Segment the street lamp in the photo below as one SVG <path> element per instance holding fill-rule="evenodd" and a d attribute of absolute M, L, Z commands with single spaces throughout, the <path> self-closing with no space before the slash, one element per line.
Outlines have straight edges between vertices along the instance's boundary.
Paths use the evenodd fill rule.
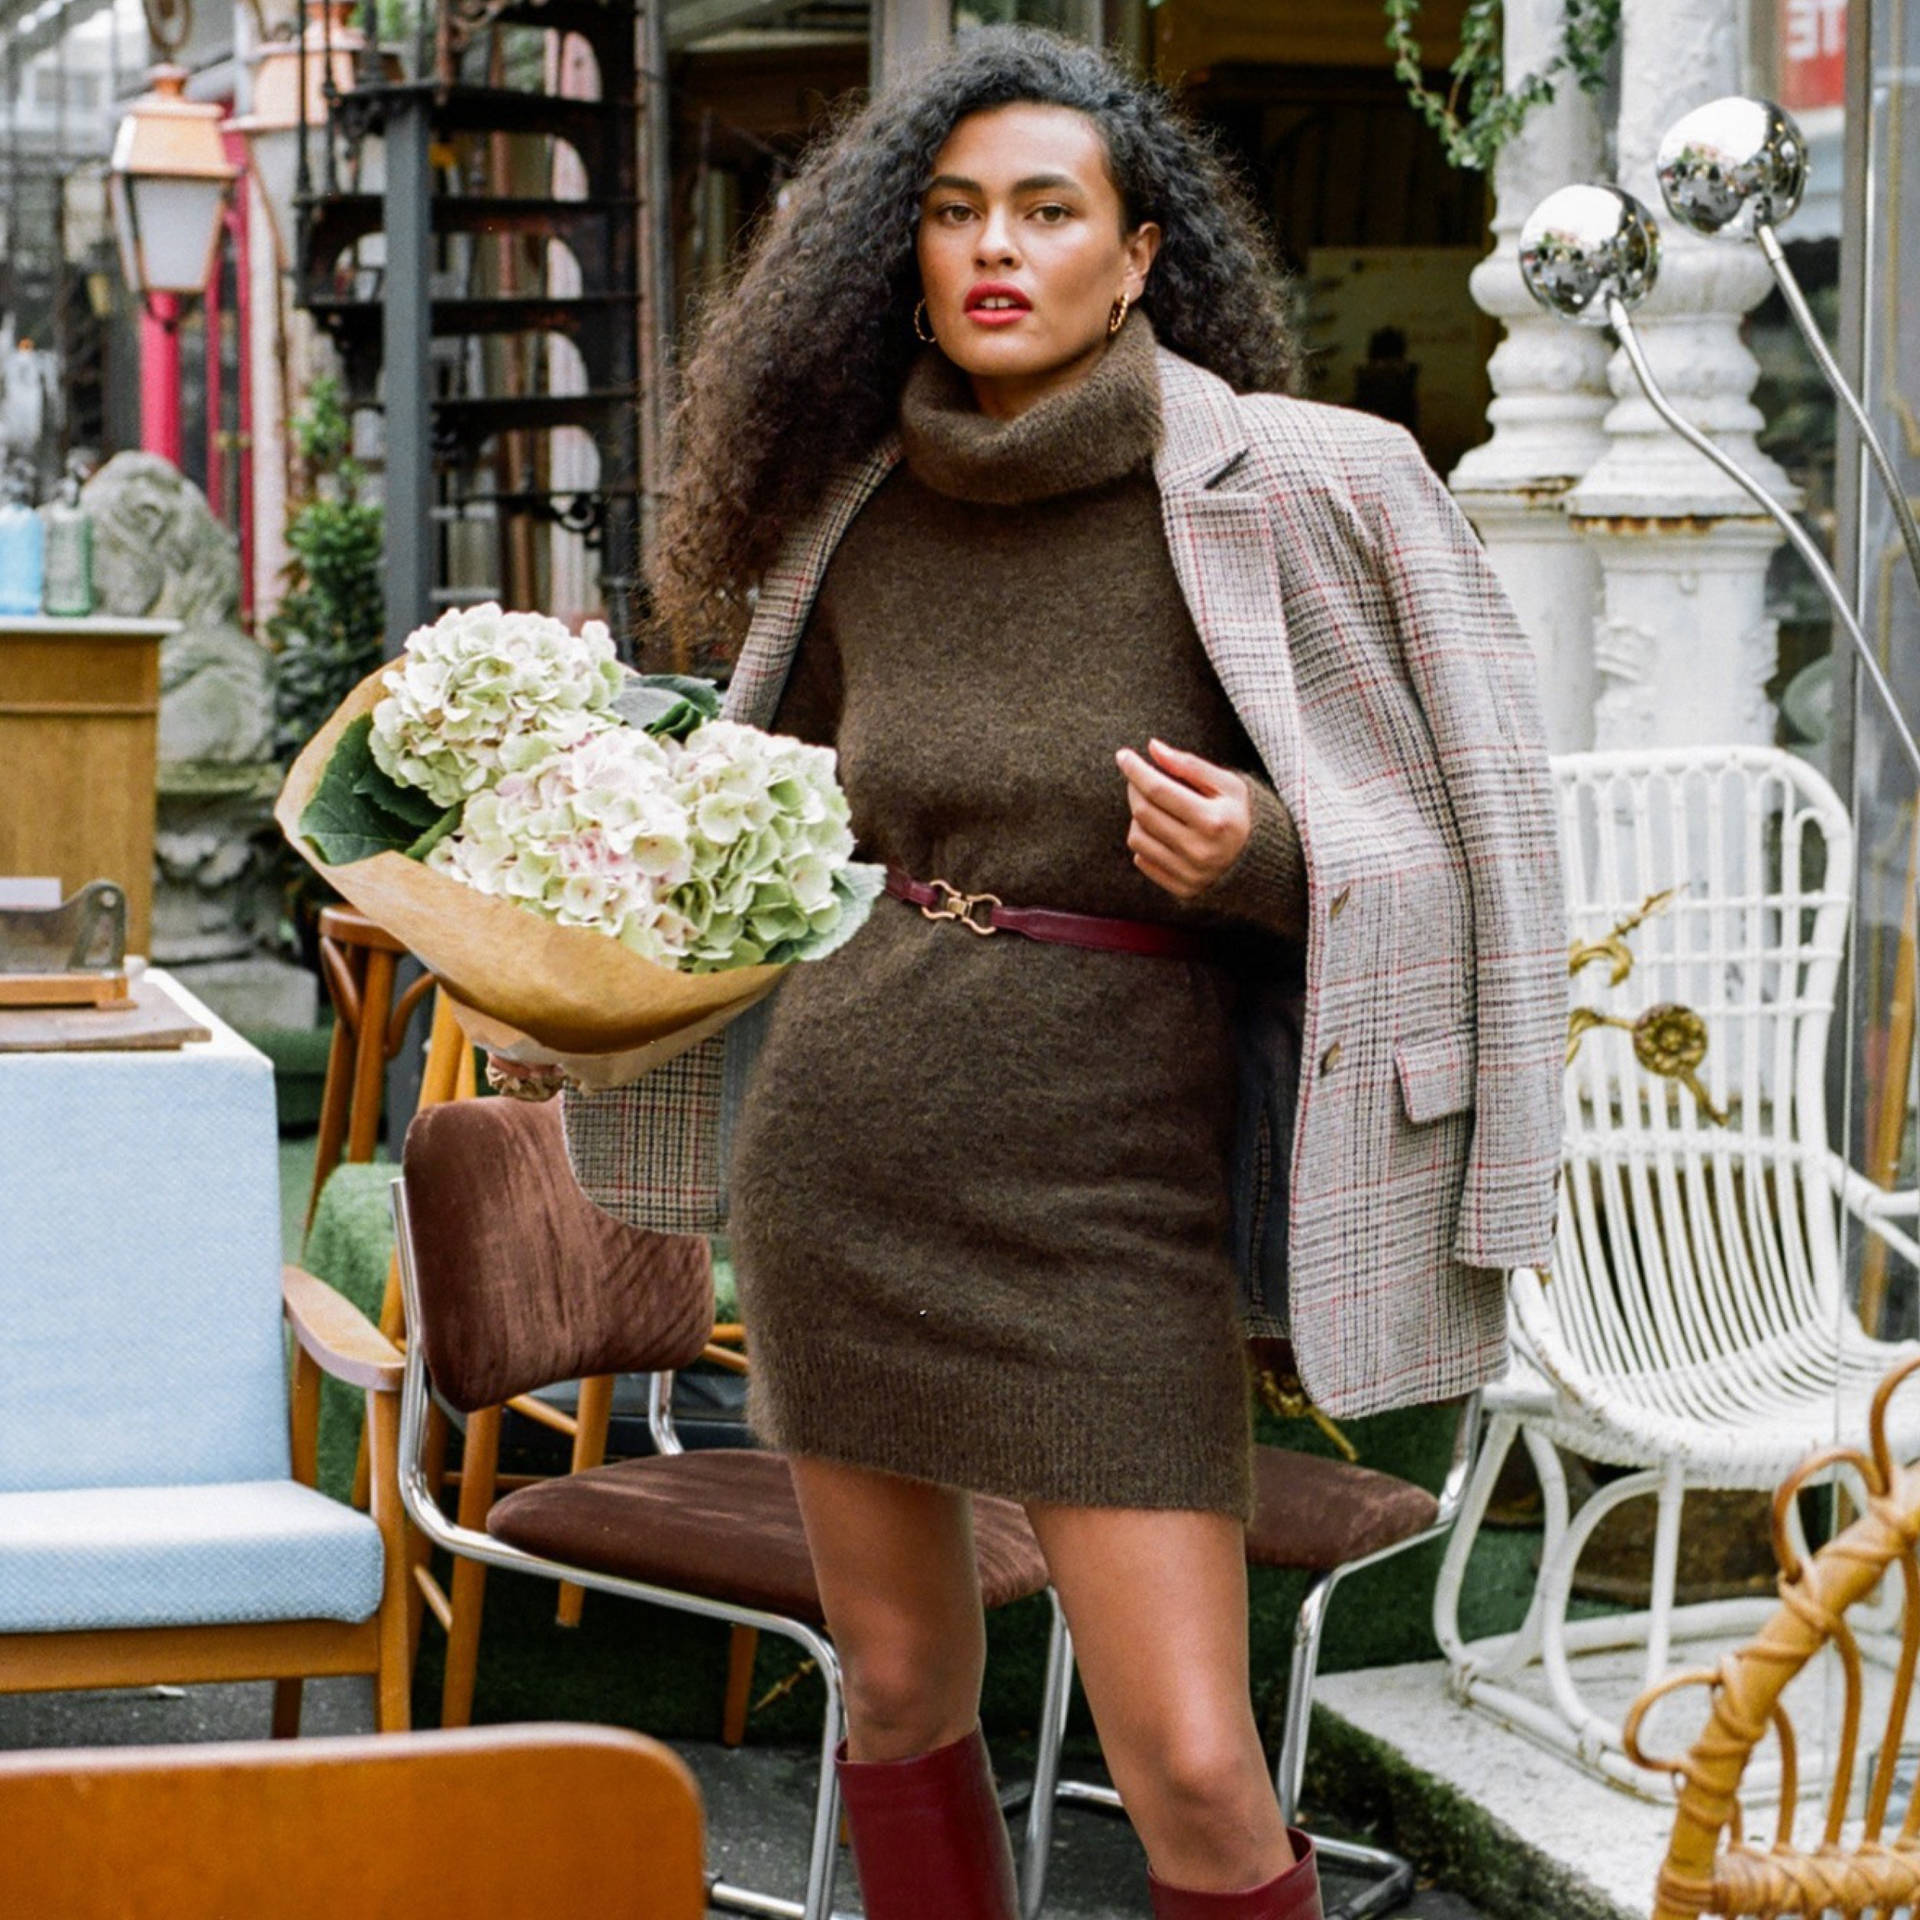
<path fill-rule="evenodd" d="M 141 334 L 141 445 L 178 466 L 181 460 L 181 378 L 179 329 L 182 301 L 203 292 L 213 272 L 227 194 L 239 171 L 227 160 L 220 130 L 221 108 L 184 98 L 186 70 L 166 62 L 149 73 L 151 90 L 134 103 L 119 123 L 108 169 L 109 203 L 123 276 L 144 310 Z"/>
<path fill-rule="evenodd" d="M 185 99 L 186 70 L 169 64 L 151 70 L 151 90 L 134 103 L 119 123 L 109 165 L 109 196 L 121 267 L 128 285 L 157 322 L 170 330 L 178 324 L 180 300 L 201 293 L 212 272 L 226 198 L 238 170 L 227 160 L 220 132 L 223 113 L 217 105 Z"/>

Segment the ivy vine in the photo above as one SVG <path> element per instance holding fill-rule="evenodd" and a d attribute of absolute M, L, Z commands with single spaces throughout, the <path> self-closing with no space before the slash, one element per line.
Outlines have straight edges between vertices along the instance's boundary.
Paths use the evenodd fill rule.
<path fill-rule="evenodd" d="M 1411 103 L 1439 134 L 1452 165 L 1479 170 L 1487 169 L 1534 108 L 1553 100 L 1557 81 L 1569 74 L 1585 93 L 1598 92 L 1605 82 L 1607 57 L 1620 32 L 1621 0 L 1565 0 L 1561 48 L 1542 69 L 1510 83 L 1502 73 L 1502 0 L 1469 0 L 1462 22 L 1459 52 L 1449 69 L 1452 83 L 1443 95 L 1426 86 L 1424 60 L 1413 28 L 1422 0 L 1383 0 L 1388 23 L 1386 42 L 1393 55 L 1396 75 L 1406 85 Z"/>

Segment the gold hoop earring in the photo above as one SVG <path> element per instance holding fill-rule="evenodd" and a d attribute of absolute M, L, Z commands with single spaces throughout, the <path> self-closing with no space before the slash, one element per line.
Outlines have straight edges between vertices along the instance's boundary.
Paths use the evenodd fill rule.
<path fill-rule="evenodd" d="M 918 338 L 929 345 L 935 343 L 937 336 L 931 328 L 926 299 L 922 298 L 918 303 L 913 313 L 913 327 Z"/>
<path fill-rule="evenodd" d="M 1124 322 L 1130 306 L 1128 295 L 1123 291 L 1110 311 L 1107 327 L 1107 336 L 1110 340 L 1117 333 Z"/>

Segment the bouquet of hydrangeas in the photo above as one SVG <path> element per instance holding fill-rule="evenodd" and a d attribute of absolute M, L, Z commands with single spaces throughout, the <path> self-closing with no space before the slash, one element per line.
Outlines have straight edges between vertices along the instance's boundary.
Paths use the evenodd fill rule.
<path fill-rule="evenodd" d="M 618 1085 L 704 1037 L 769 989 L 786 963 L 829 954 L 859 927 L 883 880 L 880 868 L 859 864 L 831 751 L 722 720 L 711 684 L 674 676 L 639 676 L 620 666 L 605 626 L 590 621 L 577 636 L 555 619 L 485 606 L 452 612 L 410 636 L 404 657 L 366 679 L 294 764 L 276 814 L 291 840 L 345 897 L 403 941 L 443 981 L 473 1038 L 511 1060 L 561 1065 L 585 1085 Z"/>

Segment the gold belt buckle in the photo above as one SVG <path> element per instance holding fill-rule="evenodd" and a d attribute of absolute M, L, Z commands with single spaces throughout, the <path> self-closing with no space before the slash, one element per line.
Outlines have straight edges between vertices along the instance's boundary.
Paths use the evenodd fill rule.
<path fill-rule="evenodd" d="M 1004 904 L 999 896 L 990 893 L 968 894 L 937 878 L 928 883 L 945 897 L 933 906 L 922 906 L 919 911 L 930 920 L 955 920 L 975 934 L 986 936 L 996 933 L 1000 930 L 990 919 L 983 923 L 973 917 L 974 909 L 981 907 L 993 908 Z"/>

